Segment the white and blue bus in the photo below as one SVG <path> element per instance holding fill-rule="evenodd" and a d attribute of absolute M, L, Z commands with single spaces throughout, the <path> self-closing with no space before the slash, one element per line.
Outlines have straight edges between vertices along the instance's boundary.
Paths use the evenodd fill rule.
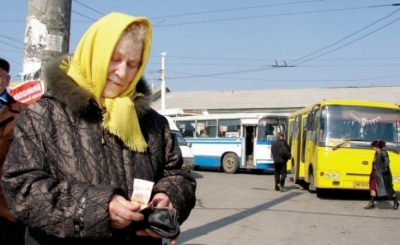
<path fill-rule="evenodd" d="M 280 132 L 285 134 L 287 125 L 288 114 L 270 113 L 237 113 L 233 114 L 204 114 L 193 116 L 171 117 L 187 142 L 192 143 L 192 151 L 195 157 L 195 162 L 196 168 L 200 167 L 216 167 L 223 170 L 227 173 L 234 173 L 240 169 L 250 169 L 255 172 L 261 172 L 265 170 L 273 170 L 274 167 L 270 149 L 272 144 L 275 140 L 276 133 Z"/>

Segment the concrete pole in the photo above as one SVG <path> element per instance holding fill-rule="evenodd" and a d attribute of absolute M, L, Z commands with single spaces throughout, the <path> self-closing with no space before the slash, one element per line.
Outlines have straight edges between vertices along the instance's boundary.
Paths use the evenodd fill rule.
<path fill-rule="evenodd" d="M 25 42 L 25 53 L 23 62 L 22 75 L 23 81 L 35 80 L 39 80 L 42 67 L 48 62 L 53 60 L 63 54 L 68 53 L 69 49 L 70 30 L 71 20 L 71 14 L 72 0 L 28 0 L 27 23 L 24 42 Z"/>
<path fill-rule="evenodd" d="M 161 89 L 161 109 L 164 110 L 166 109 L 166 89 L 165 72 L 165 57 L 167 53 L 168 52 L 159 53 L 161 54 Z"/>

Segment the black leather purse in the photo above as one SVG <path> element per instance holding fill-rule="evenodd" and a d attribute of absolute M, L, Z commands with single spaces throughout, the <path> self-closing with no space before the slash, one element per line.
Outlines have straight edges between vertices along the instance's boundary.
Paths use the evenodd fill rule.
<path fill-rule="evenodd" d="M 148 208 L 141 211 L 145 218 L 141 221 L 143 228 L 149 228 L 159 235 L 165 238 L 169 238 L 169 239 L 177 237 L 180 233 L 180 229 L 179 225 L 177 221 L 177 214 L 176 209 L 162 208 L 153 207 L 152 209 Z"/>

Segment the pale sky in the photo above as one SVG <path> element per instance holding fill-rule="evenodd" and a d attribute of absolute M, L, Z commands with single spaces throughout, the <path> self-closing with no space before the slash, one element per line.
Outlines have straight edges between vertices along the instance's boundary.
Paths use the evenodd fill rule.
<path fill-rule="evenodd" d="M 400 85 L 400 6 L 391 6 L 400 3 L 400 0 L 327 0 L 323 1 L 281 0 L 200 0 L 157 0 L 151 1 L 117 0 L 74 0 L 72 4 L 72 15 L 70 52 L 73 52 L 80 38 L 91 24 L 105 14 L 115 11 L 149 18 L 153 24 L 153 44 L 150 59 L 144 74 L 150 84 L 160 86 L 161 52 L 167 52 L 165 63 L 166 69 L 167 85 L 171 91 L 212 91 L 235 90 L 286 89 L 328 87 L 367 86 L 391 86 Z M 12 67 L 11 75 L 14 82 L 21 79 L 17 76 L 22 70 L 24 43 L 28 1 L 22 0 L 2 2 L 2 13 L 0 17 L 0 56 L 8 60 Z"/>

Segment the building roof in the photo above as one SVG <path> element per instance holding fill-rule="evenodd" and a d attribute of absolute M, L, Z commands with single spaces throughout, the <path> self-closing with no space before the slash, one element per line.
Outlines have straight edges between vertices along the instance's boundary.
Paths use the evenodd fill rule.
<path fill-rule="evenodd" d="M 222 109 L 227 110 L 260 109 L 258 108 L 267 109 L 300 108 L 308 106 L 326 99 L 337 99 L 360 100 L 382 102 L 391 103 L 400 105 L 400 86 L 373 86 L 369 87 L 345 87 L 323 88 L 297 89 L 263 90 L 239 91 L 206 91 L 198 92 L 194 91 L 186 92 L 172 92 L 166 93 L 166 108 L 181 108 L 185 110 L 218 110 Z M 161 108 L 161 96 L 153 101 L 152 108 L 159 111 Z"/>

